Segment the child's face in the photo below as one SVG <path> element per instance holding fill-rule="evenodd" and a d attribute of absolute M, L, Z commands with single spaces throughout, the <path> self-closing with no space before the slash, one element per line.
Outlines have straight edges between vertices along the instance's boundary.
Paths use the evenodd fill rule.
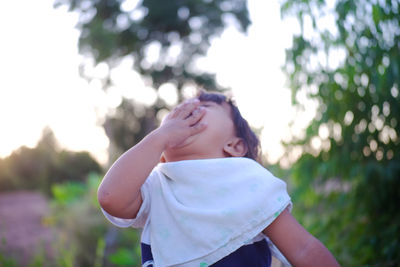
<path fill-rule="evenodd" d="M 228 156 L 224 150 L 224 147 L 231 141 L 236 138 L 234 124 L 232 120 L 230 105 L 224 102 L 220 104 L 209 101 L 201 102 L 200 106 L 205 109 L 205 114 L 199 122 L 205 122 L 207 125 L 203 131 L 188 138 L 182 145 L 177 148 L 169 149 L 164 152 L 165 161 L 172 161 L 192 159 L 219 158 Z"/>

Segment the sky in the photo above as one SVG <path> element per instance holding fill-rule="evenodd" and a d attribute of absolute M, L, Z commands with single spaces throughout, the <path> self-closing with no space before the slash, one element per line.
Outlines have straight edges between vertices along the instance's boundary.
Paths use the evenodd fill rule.
<path fill-rule="evenodd" d="M 0 32 L 2 41 L 0 45 L 0 68 L 2 79 L 0 87 L 0 157 L 8 156 L 12 151 L 23 145 L 34 148 L 41 135 L 44 127 L 49 126 L 53 131 L 62 148 L 78 151 L 87 150 L 103 164 L 107 161 L 108 140 L 100 124 L 99 117 L 104 116 L 110 108 L 117 106 L 122 96 L 146 102 L 154 96 L 154 92 L 143 90 L 145 86 L 140 76 L 129 69 L 129 62 L 123 63 L 119 69 L 115 71 L 116 86 L 106 94 L 95 81 L 89 83 L 79 76 L 78 67 L 83 59 L 79 54 L 77 45 L 79 32 L 75 27 L 78 18 L 76 14 L 68 13 L 65 8 L 54 9 L 52 0 L 33 1 L 22 0 L 18 1 L 7 1 L 2 4 L 2 14 L 0 18 Z M 237 32 L 233 26 L 228 28 L 222 35 L 213 42 L 206 59 L 200 61 L 199 66 L 217 74 L 217 81 L 225 86 L 229 86 L 244 117 L 255 127 L 263 127 L 261 138 L 262 147 L 271 162 L 275 162 L 282 154 L 281 140 L 289 138 L 292 132 L 300 131 L 314 115 L 312 107 L 301 114 L 292 107 L 290 92 L 286 85 L 286 79 L 281 69 L 285 59 L 285 49 L 291 46 L 292 34 L 298 30 L 298 26 L 292 18 L 281 21 L 278 1 L 268 1 L 248 0 L 248 6 L 252 23 L 246 35 Z M 104 65 L 91 70 L 93 75 L 101 76 L 104 71 Z M 295 120 L 295 126 L 291 131 L 288 124 Z"/>

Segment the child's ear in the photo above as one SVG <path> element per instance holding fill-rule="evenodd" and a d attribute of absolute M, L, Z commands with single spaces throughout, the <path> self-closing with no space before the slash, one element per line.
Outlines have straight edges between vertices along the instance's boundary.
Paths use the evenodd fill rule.
<path fill-rule="evenodd" d="M 245 156 L 248 150 L 247 146 L 244 142 L 242 138 L 236 137 L 232 139 L 227 143 L 225 144 L 224 148 L 224 152 L 228 154 L 229 156 L 234 157 L 240 157 Z"/>

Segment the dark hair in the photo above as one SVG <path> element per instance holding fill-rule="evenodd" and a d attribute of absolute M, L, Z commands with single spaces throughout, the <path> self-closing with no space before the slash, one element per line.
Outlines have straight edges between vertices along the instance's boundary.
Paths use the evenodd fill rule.
<path fill-rule="evenodd" d="M 244 142 L 247 148 L 247 153 L 243 156 L 252 159 L 259 161 L 259 151 L 260 143 L 258 138 L 256 135 L 251 129 L 247 122 L 242 116 L 238 108 L 232 99 L 225 96 L 225 95 L 218 93 L 212 93 L 201 91 L 197 97 L 200 101 L 208 101 L 213 102 L 219 104 L 226 103 L 230 106 L 232 119 L 235 127 L 236 136 L 241 138 Z"/>

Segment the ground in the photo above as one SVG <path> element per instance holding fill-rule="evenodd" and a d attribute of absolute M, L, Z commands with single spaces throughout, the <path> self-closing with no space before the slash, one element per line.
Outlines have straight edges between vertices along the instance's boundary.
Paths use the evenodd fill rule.
<path fill-rule="evenodd" d="M 38 252 L 45 253 L 46 257 L 51 257 L 51 242 L 53 238 L 51 229 L 44 225 L 44 220 L 49 213 L 49 207 L 46 198 L 40 193 L 24 191 L 0 193 L 0 254 L 8 258 L 12 257 L 18 260 L 19 266 L 24 266 L 32 261 L 32 256 Z"/>

